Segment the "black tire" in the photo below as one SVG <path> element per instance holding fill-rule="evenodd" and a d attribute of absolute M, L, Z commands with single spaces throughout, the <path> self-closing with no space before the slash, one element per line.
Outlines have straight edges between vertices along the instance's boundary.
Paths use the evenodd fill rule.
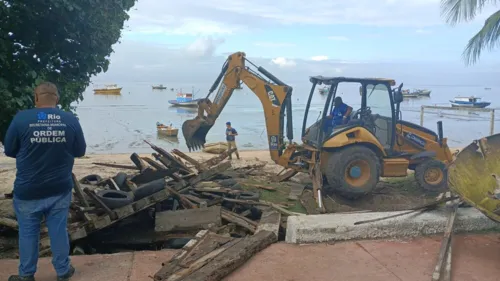
<path fill-rule="evenodd" d="M 140 186 L 135 190 L 133 191 L 135 199 L 135 200 L 139 200 L 146 197 L 151 195 L 164 189 L 166 184 L 165 185 L 165 180 L 162 178 Z"/>
<path fill-rule="evenodd" d="M 128 192 L 131 191 L 127 184 L 127 174 L 123 172 L 119 172 L 113 179 L 119 188 L 120 190 Z"/>
<path fill-rule="evenodd" d="M 325 175 L 327 179 L 329 187 L 336 193 L 344 197 L 351 199 L 356 199 L 372 192 L 379 180 L 380 176 L 380 161 L 376 154 L 370 149 L 361 145 L 355 145 L 343 149 L 340 151 L 333 153 L 329 158 Z M 349 175 L 353 173 L 361 173 L 360 180 L 350 176 Z M 362 176 L 364 173 L 367 176 Z"/>
<path fill-rule="evenodd" d="M 79 182 L 83 184 L 90 184 L 94 185 L 102 181 L 102 179 L 99 175 L 95 174 L 90 174 L 92 175 L 88 175 L 82 178 L 81 178 Z"/>
<path fill-rule="evenodd" d="M 447 183 L 448 177 L 446 166 L 443 162 L 433 159 L 428 159 L 417 165 L 415 169 L 415 178 L 417 182 L 424 190 L 432 192 L 440 192 L 444 191 L 448 189 Z"/>
<path fill-rule="evenodd" d="M 140 171 L 143 171 L 146 167 L 142 164 L 144 164 L 144 162 L 137 153 L 132 153 L 130 157 L 131 160 Z"/>
<path fill-rule="evenodd" d="M 131 193 L 123 192 L 125 191 L 109 190 L 101 190 L 97 192 L 97 195 L 105 205 L 111 209 L 114 209 L 119 208 L 132 203 L 134 201 L 134 197 Z"/>
<path fill-rule="evenodd" d="M 254 192 L 244 191 L 246 192 L 242 192 L 238 195 L 238 199 L 242 200 L 255 201 L 259 201 L 260 197 L 260 193 L 256 192 Z"/>

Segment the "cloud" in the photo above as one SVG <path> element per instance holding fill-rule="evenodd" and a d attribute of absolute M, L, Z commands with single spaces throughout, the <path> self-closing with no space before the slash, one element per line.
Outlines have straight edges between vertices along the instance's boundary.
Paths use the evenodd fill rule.
<path fill-rule="evenodd" d="M 213 56 L 218 46 L 219 46 L 224 43 L 225 40 L 222 38 L 214 39 L 211 37 L 201 37 L 203 38 L 199 38 L 195 41 L 187 46 L 185 49 L 188 55 L 197 58 L 209 57 Z"/>
<path fill-rule="evenodd" d="M 149 89 L 151 85 L 160 83 L 173 88 L 183 88 L 190 89 L 194 86 L 201 89 L 205 93 L 213 83 L 228 55 L 211 55 L 222 39 L 205 38 L 181 47 L 175 47 L 165 44 L 127 40 L 114 46 L 115 51 L 111 56 L 111 62 L 108 72 L 100 74 L 96 77 L 92 77 L 92 81 L 98 84 L 117 83 L 124 86 L 125 91 L 132 91 L 141 87 Z M 330 59 L 321 61 L 306 59 L 293 58 L 282 56 L 271 59 L 264 57 L 253 57 L 248 57 L 256 66 L 261 66 L 287 84 L 299 86 L 297 89 L 300 93 L 300 85 L 309 85 L 308 77 L 312 75 L 334 76 L 336 75 L 362 77 L 381 77 L 396 78 L 398 82 L 403 82 L 410 87 L 432 88 L 436 85 L 477 85 L 482 88 L 486 85 L 499 85 L 498 78 L 500 71 L 493 62 L 465 68 L 462 62 L 452 63 L 446 62 L 442 63 L 428 60 L 410 63 L 385 62 L 347 61 Z M 251 68 L 257 70 L 253 66 L 246 64 Z"/>
<path fill-rule="evenodd" d="M 311 57 L 311 60 L 316 61 L 323 61 L 328 60 L 328 56 L 321 55 L 319 56 L 315 56 Z"/>
<path fill-rule="evenodd" d="M 293 47 L 297 45 L 293 43 L 281 42 L 255 42 L 254 45 L 260 47 L 269 47 L 274 48 L 289 47 Z"/>
<path fill-rule="evenodd" d="M 349 38 L 348 38 L 344 36 L 331 36 L 327 37 L 329 40 L 340 41 L 349 41 Z"/>
<path fill-rule="evenodd" d="M 262 30 L 292 24 L 302 24 L 327 25 L 348 24 L 378 26 L 412 26 L 418 28 L 440 24 L 444 24 L 444 20 L 440 15 L 440 0 L 359 0 L 355 1 L 335 0 L 328 1 L 320 0 L 289 0 L 286 5 L 276 2 L 264 0 L 256 0 L 251 2 L 240 0 L 217 0 L 205 1 L 193 0 L 175 1 L 142 0 L 137 2 L 134 8 L 130 13 L 130 18 L 127 24 L 129 33 L 156 34 L 199 35 L 205 36 L 210 35 L 224 36 L 228 34 L 243 33 L 253 30 Z M 342 36 L 332 36 L 335 37 L 346 38 Z"/>
<path fill-rule="evenodd" d="M 296 66 L 296 62 L 293 60 L 287 59 L 283 57 L 278 57 L 271 60 L 272 63 L 279 66 L 283 68 L 289 67 L 293 67 Z"/>

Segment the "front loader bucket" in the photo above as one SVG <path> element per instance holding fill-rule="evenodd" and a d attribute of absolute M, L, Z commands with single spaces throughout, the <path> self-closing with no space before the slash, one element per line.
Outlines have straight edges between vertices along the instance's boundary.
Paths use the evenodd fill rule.
<path fill-rule="evenodd" d="M 478 209 L 492 220 L 500 222 L 500 133 L 474 141 L 457 154 L 455 161 L 449 166 L 448 173 L 448 184 L 450 189 L 458 194 L 465 202 Z"/>
<path fill-rule="evenodd" d="M 188 148 L 190 152 L 203 148 L 206 141 L 206 135 L 213 125 L 209 125 L 207 122 L 202 119 L 197 117 L 197 118 L 185 121 L 182 126 L 182 132 Z"/>

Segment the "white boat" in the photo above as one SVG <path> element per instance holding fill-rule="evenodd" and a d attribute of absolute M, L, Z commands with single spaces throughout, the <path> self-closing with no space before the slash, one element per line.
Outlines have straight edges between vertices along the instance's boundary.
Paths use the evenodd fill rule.
<path fill-rule="evenodd" d="M 431 92 L 431 90 L 423 89 L 418 89 L 414 91 L 420 96 L 430 96 Z"/>
<path fill-rule="evenodd" d="M 407 90 L 402 90 L 402 94 L 403 98 L 415 98 L 419 97 L 418 93 L 412 92 L 411 93 L 409 89 L 405 89 Z"/>
<path fill-rule="evenodd" d="M 460 96 L 456 97 L 452 100 L 450 100 L 452 107 L 465 107 L 480 108 L 484 108 L 490 105 L 491 103 L 489 102 L 481 101 L 481 98 L 473 96 L 467 97 L 463 97 Z"/>

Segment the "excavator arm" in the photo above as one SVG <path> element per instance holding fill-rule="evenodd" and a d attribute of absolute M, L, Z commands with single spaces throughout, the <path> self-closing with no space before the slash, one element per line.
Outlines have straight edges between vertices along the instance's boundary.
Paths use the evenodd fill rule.
<path fill-rule="evenodd" d="M 241 81 L 258 97 L 262 105 L 265 117 L 268 141 L 271 157 L 276 163 L 282 154 L 285 147 L 284 142 L 284 131 L 285 117 L 286 115 L 287 133 L 287 137 L 290 143 L 293 138 L 293 129 L 291 107 L 291 100 L 292 88 L 281 81 L 262 67 L 258 67 L 245 58 L 245 53 L 241 52 L 237 52 L 229 56 L 224 65 L 218 77 L 210 89 L 206 98 L 203 98 L 198 101 L 198 114 L 194 119 L 185 121 L 182 126 L 182 131 L 189 151 L 200 149 L 206 142 L 206 136 L 233 94 L 234 90 L 239 88 Z M 260 74 L 247 67 L 246 62 L 256 67 Z M 210 95 L 218 89 L 212 100 L 210 100 Z"/>

